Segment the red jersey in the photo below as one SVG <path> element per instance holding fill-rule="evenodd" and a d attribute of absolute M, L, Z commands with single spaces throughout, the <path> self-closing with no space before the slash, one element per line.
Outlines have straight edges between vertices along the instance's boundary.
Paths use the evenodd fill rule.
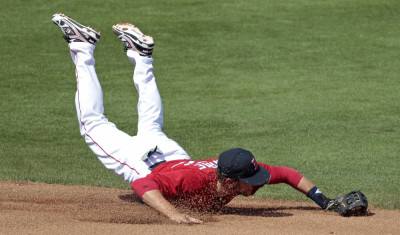
<path fill-rule="evenodd" d="M 185 207 L 193 209 L 195 208 L 209 210 L 217 210 L 231 201 L 238 194 L 219 197 L 217 191 L 217 159 L 210 159 L 206 160 L 176 160 L 163 163 L 158 166 L 148 175 L 131 183 L 131 187 L 140 198 L 146 192 L 152 190 L 159 190 L 163 196 L 173 204 L 183 205 Z M 267 184 L 286 183 L 295 188 L 303 176 L 293 169 L 286 167 L 272 166 L 262 163 L 257 163 L 267 170 L 271 176 Z M 262 186 L 255 188 L 253 194 Z"/>

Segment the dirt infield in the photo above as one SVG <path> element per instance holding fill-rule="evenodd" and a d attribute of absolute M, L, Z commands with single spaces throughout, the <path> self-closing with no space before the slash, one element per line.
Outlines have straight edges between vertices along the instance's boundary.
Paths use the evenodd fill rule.
<path fill-rule="evenodd" d="M 205 223 L 201 225 L 178 225 L 171 223 L 165 218 L 141 203 L 135 198 L 131 191 L 96 187 L 52 185 L 47 184 L 29 183 L 0 182 L 0 234 L 183 234 L 187 235 L 206 234 L 400 234 L 400 211 L 392 211 L 371 208 L 369 217 L 360 217 L 344 218 L 332 213 L 328 213 L 320 210 L 310 203 L 264 200 L 253 198 L 239 198 L 230 203 L 222 212 L 211 214 L 191 214 L 202 219 Z"/>

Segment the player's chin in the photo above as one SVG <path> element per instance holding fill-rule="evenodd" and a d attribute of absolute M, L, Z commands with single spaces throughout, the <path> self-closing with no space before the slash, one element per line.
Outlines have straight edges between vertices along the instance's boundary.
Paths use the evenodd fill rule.
<path fill-rule="evenodd" d="M 252 192 L 241 192 L 242 197 L 243 196 L 246 196 L 247 197 L 252 195 Z"/>

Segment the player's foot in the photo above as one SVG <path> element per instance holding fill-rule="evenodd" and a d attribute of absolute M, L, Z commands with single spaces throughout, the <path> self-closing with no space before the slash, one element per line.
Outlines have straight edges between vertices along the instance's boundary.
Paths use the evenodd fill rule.
<path fill-rule="evenodd" d="M 73 42 L 87 42 L 92 44 L 95 45 L 97 41 L 99 41 L 100 37 L 100 33 L 89 27 L 81 24 L 65 15 L 61 13 L 57 13 L 52 16 L 52 21 L 58 26 L 59 26 L 64 35 L 64 38 L 68 43 Z"/>
<path fill-rule="evenodd" d="M 154 46 L 154 41 L 152 37 L 143 34 L 137 27 L 132 24 L 128 23 L 120 23 L 112 26 L 113 31 L 122 42 L 123 42 L 125 51 L 129 50 L 133 50 L 138 52 L 142 56 L 146 56 L 151 57 Z"/>

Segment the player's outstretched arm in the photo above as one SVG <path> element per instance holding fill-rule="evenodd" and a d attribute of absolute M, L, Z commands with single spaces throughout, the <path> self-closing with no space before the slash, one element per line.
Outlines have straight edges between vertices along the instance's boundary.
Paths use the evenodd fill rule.
<path fill-rule="evenodd" d="M 304 193 L 305 194 L 307 194 L 314 186 L 315 188 L 315 185 L 312 181 L 307 178 L 303 176 L 299 182 L 296 187 L 296 189 Z"/>
<path fill-rule="evenodd" d="M 269 180 L 268 184 L 272 184 L 285 183 L 291 186 L 304 194 L 312 200 L 317 204 L 323 209 L 326 209 L 331 199 L 327 198 L 315 185 L 313 182 L 304 176 L 299 172 L 291 167 L 283 166 L 273 166 L 261 163 L 259 163 L 260 165 L 268 170 L 271 176 Z"/>
<path fill-rule="evenodd" d="M 144 193 L 142 197 L 142 200 L 148 205 L 161 213 L 166 216 L 173 221 L 182 224 L 198 224 L 202 223 L 202 221 L 198 219 L 191 217 L 188 215 L 181 213 L 170 203 L 165 199 L 159 190 L 152 190 Z"/>

